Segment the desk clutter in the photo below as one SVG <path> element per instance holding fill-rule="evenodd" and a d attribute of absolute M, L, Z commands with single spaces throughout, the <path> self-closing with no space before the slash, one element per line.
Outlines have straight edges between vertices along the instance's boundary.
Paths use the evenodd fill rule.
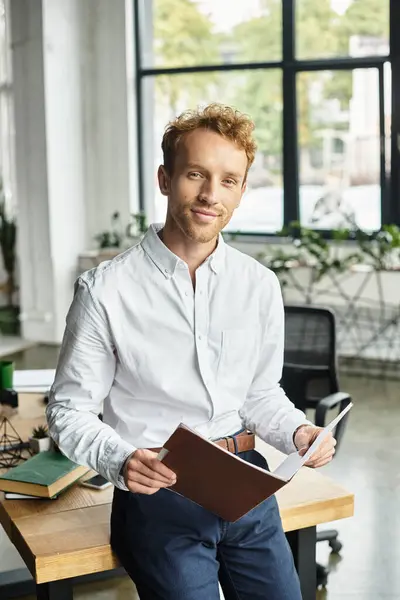
<path fill-rule="evenodd" d="M 0 468 L 8 469 L 17 465 L 23 460 L 25 460 L 23 453 L 24 449 L 30 451 L 30 445 L 28 441 L 24 443 L 15 428 L 6 416 L 0 414 Z"/>
<path fill-rule="evenodd" d="M 23 441 L 16 428 L 11 421 L 12 417 L 18 414 L 18 393 L 24 393 L 25 389 L 34 390 L 48 390 L 54 377 L 54 370 L 24 371 L 14 370 L 14 363 L 10 361 L 0 361 L 0 469 L 8 469 L 16 466 L 39 452 L 50 450 L 52 446 L 46 426 L 41 425 L 33 428 L 29 440 Z"/>
<path fill-rule="evenodd" d="M 13 388 L 14 363 L 9 361 L 0 361 L 0 468 L 10 468 L 18 464 L 23 458 L 24 443 L 15 428 L 11 423 L 9 419 L 18 412 L 18 394 Z"/>
<path fill-rule="evenodd" d="M 25 430 L 24 441 L 18 432 L 19 412 L 18 391 L 23 394 L 23 389 L 32 387 L 36 390 L 44 388 L 48 390 L 54 377 L 54 371 L 47 370 L 38 372 L 26 371 L 14 371 L 14 363 L 9 361 L 0 361 L 0 469 L 8 469 L 5 473 L 0 474 L 0 491 L 5 492 L 5 499 L 40 498 L 54 499 L 89 471 L 87 467 L 78 466 L 60 453 L 49 437 L 46 424 L 37 424 L 31 428 L 30 436 Z"/>

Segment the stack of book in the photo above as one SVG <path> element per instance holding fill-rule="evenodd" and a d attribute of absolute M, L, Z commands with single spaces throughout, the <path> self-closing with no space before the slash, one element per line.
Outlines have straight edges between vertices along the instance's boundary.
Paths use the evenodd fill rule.
<path fill-rule="evenodd" d="M 5 492 L 5 499 L 27 498 L 48 499 L 54 499 L 65 490 L 78 480 L 90 470 L 88 467 L 80 466 L 70 460 L 61 453 L 54 451 L 45 451 L 38 454 L 29 459 L 0 476 L 0 490 Z"/>

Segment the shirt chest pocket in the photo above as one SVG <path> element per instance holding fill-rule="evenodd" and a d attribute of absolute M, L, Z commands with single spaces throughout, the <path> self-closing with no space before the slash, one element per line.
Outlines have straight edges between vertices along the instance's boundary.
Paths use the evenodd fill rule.
<path fill-rule="evenodd" d="M 238 378 L 247 378 L 250 374 L 252 378 L 258 359 L 258 328 L 254 327 L 247 327 L 238 329 L 229 329 L 221 331 L 221 340 L 220 353 L 217 371 L 217 378 L 234 380 Z"/>

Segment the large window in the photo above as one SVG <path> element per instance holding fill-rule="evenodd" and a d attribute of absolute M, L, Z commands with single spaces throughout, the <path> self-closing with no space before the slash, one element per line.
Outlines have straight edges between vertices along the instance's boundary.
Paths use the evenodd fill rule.
<path fill-rule="evenodd" d="M 143 66 L 165 68 L 254 62 L 280 60 L 282 56 L 282 26 L 281 0 L 233 0 L 228 3 L 221 0 L 152 0 L 149 4 L 144 0 L 143 7 L 148 9 L 147 19 L 150 36 L 147 42 L 146 51 L 142 53 Z M 268 26 L 268 36 L 264 35 Z"/>
<path fill-rule="evenodd" d="M 299 73 L 297 78 L 300 203 L 300 220 L 306 226 L 320 229 L 359 228 L 376 231 L 381 225 L 381 184 L 379 97 L 379 74 L 377 69 L 356 69 L 352 71 L 324 71 L 316 73 L 305 72 Z"/>
<path fill-rule="evenodd" d="M 183 110 L 215 101 L 229 104 L 251 115 L 255 123 L 258 149 L 245 198 L 226 229 L 245 233 L 274 233 L 290 221 L 297 220 L 316 229 L 331 229 L 356 226 L 369 230 L 379 230 L 383 220 L 390 221 L 390 206 L 396 204 L 388 197 L 395 192 L 391 186 L 391 59 L 389 39 L 389 0 L 229 0 L 135 0 L 138 80 L 139 164 L 142 207 L 156 220 L 164 220 L 166 202 L 157 189 L 155 173 L 162 160 L 160 145 L 165 124 Z"/>
<path fill-rule="evenodd" d="M 153 171 L 155 172 L 162 159 L 160 143 L 165 125 L 169 119 L 189 106 L 203 105 L 216 100 L 231 105 L 240 106 L 242 111 L 253 115 L 257 110 L 259 117 L 255 135 L 258 147 L 258 152 L 253 166 L 249 174 L 246 199 L 235 213 L 229 225 L 230 230 L 252 230 L 256 232 L 275 231 L 282 227 L 283 217 L 282 142 L 282 92 L 281 71 L 274 69 L 265 71 L 249 70 L 171 75 L 162 75 L 154 79 L 154 122 L 155 138 Z M 166 200 L 155 186 L 155 219 L 161 221 L 165 218 Z"/>
<path fill-rule="evenodd" d="M 318 59 L 344 57 L 358 57 L 362 55 L 372 56 L 377 55 L 386 56 L 388 52 L 389 38 L 389 0 L 295 0 L 296 18 L 296 59 Z"/>

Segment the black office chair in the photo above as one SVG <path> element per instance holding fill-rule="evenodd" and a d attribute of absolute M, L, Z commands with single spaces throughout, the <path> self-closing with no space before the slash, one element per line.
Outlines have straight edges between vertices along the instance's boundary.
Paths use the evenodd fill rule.
<path fill-rule="evenodd" d="M 337 373 L 335 318 L 334 314 L 330 309 L 311 306 L 302 306 L 286 305 L 285 310 L 285 342 L 283 374 L 281 384 L 287 395 L 297 408 L 303 411 L 310 408 L 315 410 L 314 422 L 316 426 L 324 427 L 327 423 L 327 414 L 329 410 L 338 408 L 338 412 L 344 409 L 351 401 L 349 394 L 339 391 L 339 385 Z M 335 529 L 317 532 L 317 541 L 328 541 L 333 553 L 340 552 L 342 545 L 338 539 L 338 533 Z M 348 414 L 339 423 L 333 433 L 337 442 L 336 453 L 339 448 L 347 424 Z M 326 586 L 329 570 L 321 565 L 317 564 L 317 586 Z"/>

